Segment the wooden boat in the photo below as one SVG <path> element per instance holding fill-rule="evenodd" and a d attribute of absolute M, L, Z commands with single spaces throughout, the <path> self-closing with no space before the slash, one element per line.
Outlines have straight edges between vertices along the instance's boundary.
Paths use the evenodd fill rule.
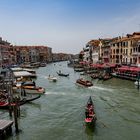
<path fill-rule="evenodd" d="M 135 81 L 134 83 L 136 86 L 140 86 L 140 81 Z"/>
<path fill-rule="evenodd" d="M 47 64 L 45 63 L 40 63 L 40 67 L 46 67 Z"/>
<path fill-rule="evenodd" d="M 27 102 L 26 103 L 33 101 L 41 97 L 41 95 L 38 95 L 34 97 L 30 96 L 32 97 L 26 96 L 25 96 L 21 99 Z"/>
<path fill-rule="evenodd" d="M 92 74 L 90 77 L 93 79 L 94 79 L 98 78 L 98 74 L 94 73 L 96 74 Z"/>
<path fill-rule="evenodd" d="M 58 81 L 57 80 L 57 77 L 51 76 L 49 74 L 48 80 L 54 82 Z"/>
<path fill-rule="evenodd" d="M 74 68 L 74 71 L 79 72 L 83 72 L 84 70 L 84 68 Z"/>
<path fill-rule="evenodd" d="M 29 81 L 31 82 L 23 82 L 19 84 L 14 85 L 13 90 L 15 91 L 13 92 L 22 93 L 23 91 L 23 94 L 29 93 L 32 94 L 44 94 L 45 93 L 45 89 L 42 87 L 36 86 L 35 82 Z"/>
<path fill-rule="evenodd" d="M 77 84 L 81 85 L 85 87 L 89 87 L 93 86 L 93 83 L 92 82 L 88 80 L 83 80 L 85 79 L 81 78 L 77 80 L 76 79 L 76 84 Z"/>
<path fill-rule="evenodd" d="M 99 74 L 98 78 L 99 80 L 103 80 L 104 76 L 101 74 Z"/>
<path fill-rule="evenodd" d="M 108 80 L 112 78 L 112 76 L 108 74 L 107 74 L 103 76 L 103 80 Z"/>
<path fill-rule="evenodd" d="M 70 74 L 66 74 L 59 72 L 56 73 L 60 76 L 68 77 L 69 75 Z"/>
<path fill-rule="evenodd" d="M 39 96 L 31 97 L 24 97 L 20 100 L 18 104 L 19 106 L 24 105 L 24 104 L 35 100 L 41 97 L 41 95 L 37 95 Z M 0 101 L 0 109 L 9 109 L 9 104 L 7 100 L 2 100 L 4 101 Z M 10 106 L 14 106 L 17 104 L 14 102 L 10 104 Z"/>
<path fill-rule="evenodd" d="M 17 103 L 13 103 L 9 104 L 7 100 L 3 101 L 0 101 L 0 109 L 9 109 L 9 106 L 15 106 L 16 104 Z M 26 103 L 26 101 L 27 100 L 23 99 L 21 100 L 20 100 L 19 104 L 20 106 Z"/>
<path fill-rule="evenodd" d="M 85 112 L 85 123 L 88 125 L 94 125 L 96 121 L 97 120 L 96 115 L 94 111 L 94 106 L 91 96 L 90 96 L 86 105 Z"/>

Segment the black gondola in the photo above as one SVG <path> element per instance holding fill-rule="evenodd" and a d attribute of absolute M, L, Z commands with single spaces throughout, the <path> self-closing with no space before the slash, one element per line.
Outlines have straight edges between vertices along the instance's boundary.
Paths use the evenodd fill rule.
<path fill-rule="evenodd" d="M 90 96 L 86 105 L 85 112 L 85 123 L 88 125 L 94 125 L 95 124 L 97 117 L 96 119 L 96 115 L 94 111 L 94 106 L 91 96 Z"/>
<path fill-rule="evenodd" d="M 16 103 L 11 103 L 9 104 L 8 101 L 0 101 L 0 109 L 9 109 L 9 106 L 11 106 L 12 107 L 16 105 Z M 23 99 L 19 101 L 18 104 L 20 106 L 26 103 L 26 101 L 27 100 Z"/>
<path fill-rule="evenodd" d="M 25 97 L 18 102 L 18 104 L 19 106 L 24 105 L 24 104 L 35 100 L 41 97 L 41 95 L 39 95 L 35 97 L 32 97 L 28 98 L 30 97 Z M 6 101 L 0 101 L 0 109 L 9 109 L 9 103 Z M 10 106 L 14 106 L 17 104 L 14 102 L 10 104 Z"/>
<path fill-rule="evenodd" d="M 56 73 L 60 76 L 68 77 L 69 75 L 70 74 L 66 74 L 59 72 Z"/>

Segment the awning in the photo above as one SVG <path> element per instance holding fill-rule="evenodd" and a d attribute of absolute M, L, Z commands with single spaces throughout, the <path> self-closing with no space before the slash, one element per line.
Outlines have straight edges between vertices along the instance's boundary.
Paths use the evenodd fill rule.
<path fill-rule="evenodd" d="M 78 63 L 85 65 L 90 63 L 86 61 L 82 61 Z"/>
<path fill-rule="evenodd" d="M 17 72 L 13 72 L 13 73 L 16 78 L 19 77 L 28 77 L 32 76 L 32 74 L 26 71 L 19 71 Z"/>

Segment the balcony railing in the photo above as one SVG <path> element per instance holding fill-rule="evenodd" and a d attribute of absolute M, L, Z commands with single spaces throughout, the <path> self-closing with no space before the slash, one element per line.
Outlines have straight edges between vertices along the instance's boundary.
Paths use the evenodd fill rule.
<path fill-rule="evenodd" d="M 133 55 L 140 56 L 140 52 L 135 52 L 133 53 L 131 54 Z"/>

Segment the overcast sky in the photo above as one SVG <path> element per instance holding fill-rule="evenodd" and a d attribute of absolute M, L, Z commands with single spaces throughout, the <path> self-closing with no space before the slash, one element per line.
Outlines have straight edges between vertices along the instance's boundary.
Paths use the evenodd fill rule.
<path fill-rule="evenodd" d="M 15 45 L 46 45 L 52 48 L 54 52 L 58 52 L 71 53 L 75 54 L 80 52 L 87 42 L 93 39 L 108 37 L 113 37 L 125 35 L 128 33 L 132 33 L 140 30 L 140 0 L 0 0 L 0 35 L 3 39 L 8 41 Z"/>

